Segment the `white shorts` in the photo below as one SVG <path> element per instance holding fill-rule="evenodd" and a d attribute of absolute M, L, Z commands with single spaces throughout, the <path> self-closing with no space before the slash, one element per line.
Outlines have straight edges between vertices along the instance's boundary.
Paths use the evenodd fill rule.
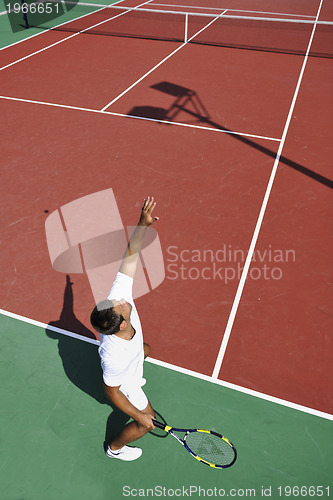
<path fill-rule="evenodd" d="M 140 387 L 133 389 L 124 388 L 120 387 L 120 391 L 125 395 L 132 405 L 140 411 L 142 411 L 146 408 L 148 404 L 148 400 L 142 388 Z"/>

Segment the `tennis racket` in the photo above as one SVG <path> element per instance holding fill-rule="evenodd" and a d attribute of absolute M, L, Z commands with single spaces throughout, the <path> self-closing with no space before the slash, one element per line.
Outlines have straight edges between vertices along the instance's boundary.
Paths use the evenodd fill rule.
<path fill-rule="evenodd" d="M 183 445 L 188 452 L 196 459 L 201 462 L 214 468 L 227 468 L 231 466 L 235 463 L 237 456 L 236 450 L 232 443 L 225 437 L 213 431 L 201 429 L 184 429 L 171 427 L 155 420 L 152 420 L 155 426 L 164 430 L 174 437 L 179 443 Z M 183 438 L 182 438 L 175 433 L 176 432 L 186 433 Z"/>

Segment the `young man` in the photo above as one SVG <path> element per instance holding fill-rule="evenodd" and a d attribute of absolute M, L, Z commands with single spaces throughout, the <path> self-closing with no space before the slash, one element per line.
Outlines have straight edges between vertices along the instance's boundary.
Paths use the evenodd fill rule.
<path fill-rule="evenodd" d="M 143 378 L 143 361 L 150 351 L 149 345 L 143 343 L 142 330 L 139 317 L 133 301 L 132 292 L 133 281 L 146 228 L 159 218 L 152 215 L 155 205 L 154 198 L 147 197 L 144 201 L 139 222 L 130 240 L 118 273 L 107 300 L 101 302 L 96 306 L 91 314 L 91 324 L 101 335 L 99 351 L 103 373 L 104 389 L 107 396 L 118 408 L 134 420 L 128 423 L 109 445 L 106 452 L 107 456 L 127 461 L 135 460 L 141 456 L 142 452 L 140 448 L 126 446 L 130 443 L 138 439 L 154 428 L 152 419 L 156 416 L 142 388 L 145 382 Z"/>

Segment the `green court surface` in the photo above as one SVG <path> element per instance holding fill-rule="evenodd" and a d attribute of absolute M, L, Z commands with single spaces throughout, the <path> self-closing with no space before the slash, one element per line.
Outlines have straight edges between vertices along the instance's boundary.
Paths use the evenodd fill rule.
<path fill-rule="evenodd" d="M 106 435 L 110 436 L 116 428 L 115 414 L 104 399 L 101 386 L 101 373 L 96 345 L 60 334 L 5 316 L 0 316 L 2 338 L 1 361 L 2 390 L 1 421 L 2 438 L 1 451 L 1 498 L 9 500 L 100 500 L 139 497 L 164 497 L 219 498 L 223 497 L 243 498 L 256 497 L 287 498 L 290 487 L 295 489 L 290 497 L 311 498 L 321 496 L 327 499 L 332 481 L 333 459 L 332 422 L 179 373 L 148 362 L 145 362 L 146 392 L 159 416 L 174 426 L 211 428 L 227 436 L 236 446 L 239 455 L 235 464 L 231 469 L 217 470 L 195 461 L 171 436 L 147 435 L 139 441 L 144 453 L 138 461 L 127 463 L 105 457 L 103 446 Z"/>
<path fill-rule="evenodd" d="M 52 4 L 61 6 L 60 14 L 54 17 L 49 15 L 41 16 L 39 19 L 40 24 L 37 26 L 31 26 L 27 29 L 25 26 L 23 17 L 19 14 L 11 14 L 12 25 L 9 19 L 8 13 L 10 4 L 11 9 L 18 9 L 21 0 L 0 0 L 0 48 L 19 42 L 29 37 L 41 34 L 48 29 L 62 24 L 87 14 L 96 10 L 94 6 L 82 8 L 79 3 L 70 10 L 66 10 L 68 7 L 62 7 L 62 2 L 55 2 Z M 88 4 L 98 4 L 103 3 L 98 0 L 91 0 Z M 109 0 L 107 4 L 110 5 L 117 3 L 118 0 Z M 26 3 L 30 4 L 34 2 L 30 0 Z"/>

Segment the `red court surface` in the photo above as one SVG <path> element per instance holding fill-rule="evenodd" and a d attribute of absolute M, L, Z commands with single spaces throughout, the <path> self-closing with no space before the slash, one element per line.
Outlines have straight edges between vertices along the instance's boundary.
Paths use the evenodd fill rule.
<path fill-rule="evenodd" d="M 332 59 L 309 56 L 305 67 L 303 56 L 298 55 L 127 38 L 80 34 L 4 69 L 1 73 L 2 136 L 3 140 L 1 201 L 6 242 L 2 258 L 1 309 L 93 338 L 88 318 L 95 303 L 86 276 L 74 273 L 74 309 L 62 314 L 66 276 L 52 269 L 45 239 L 44 223 L 48 215 L 72 200 L 112 187 L 124 225 L 134 225 L 143 198 L 153 194 L 157 200 L 158 230 L 165 261 L 166 280 L 155 290 L 137 300 L 147 342 L 151 343 L 153 358 L 209 376 L 215 371 L 221 380 L 328 413 L 333 413 L 332 389 L 330 259 L 333 244 L 330 170 L 332 117 Z M 49 32 L 1 51 L 2 67 L 71 34 L 63 32 Z M 319 2 L 279 2 L 279 13 L 317 16 Z M 247 254 L 255 234 L 258 239 L 243 291 L 239 286 Z M 276 11 L 260 1 L 251 3 L 251 11 Z M 280 143 L 283 147 L 275 179 L 271 177 Z M 218 357 L 223 336 L 229 340 L 223 359 Z M 232 3 L 232 9 L 247 9 L 245 1 Z M 323 5 L 322 16 L 332 21 L 330 9 Z M 264 198 L 270 178 L 274 181 L 269 198 Z M 262 224 L 257 225 L 260 210 L 267 205 Z M 234 309 L 236 321 L 229 320 Z M 158 64 L 179 47 L 164 63 Z"/>
<path fill-rule="evenodd" d="M 118 95 L 153 66 L 170 53 L 170 45 L 166 42 L 152 43 L 148 40 L 136 40 L 134 44 L 132 39 L 118 38 L 115 48 L 111 44 L 106 51 L 107 37 L 96 35 L 83 35 L 67 40 L 22 62 L 7 69 L 0 77 L 2 91 L 5 95 L 43 101 L 53 103 L 97 109 L 102 108 L 105 104 Z M 52 64 L 48 65 L 51 57 Z"/>
<path fill-rule="evenodd" d="M 194 94 L 190 102 L 178 111 L 173 121 L 203 125 L 215 128 L 223 127 L 229 130 L 275 138 L 281 137 L 285 120 L 287 116 L 295 85 L 302 63 L 302 58 L 273 53 L 268 57 L 263 57 L 262 53 L 253 51 L 231 50 L 225 54 L 219 47 L 196 46 L 191 45 L 179 51 L 163 65 L 154 71 L 130 92 L 116 102 L 108 110 L 132 115 L 144 113 L 143 107 L 171 109 L 176 98 L 168 92 L 168 85 L 174 85 L 188 89 Z M 251 74 L 251 79 L 247 80 L 245 93 L 243 79 L 246 74 Z M 206 115 L 208 119 L 205 124 Z"/>
<path fill-rule="evenodd" d="M 47 216 L 44 210 L 51 212 L 58 207 L 60 198 L 64 204 L 91 191 L 91 184 L 96 192 L 112 185 L 125 226 L 135 223 L 136 207 L 147 191 L 154 193 L 158 201 L 161 220 L 158 230 L 163 243 L 166 265 L 170 267 L 165 283 L 156 290 L 156 299 L 148 302 L 156 308 L 153 316 L 162 314 L 168 327 L 156 329 L 155 318 L 151 325 L 144 309 L 148 304 L 144 298 L 138 299 L 144 322 L 148 322 L 146 331 L 153 330 L 154 344 L 159 345 L 156 355 L 168 352 L 168 361 L 177 364 L 184 362 L 184 334 L 186 338 L 186 367 L 209 374 L 222 336 L 212 328 L 218 318 L 214 316 L 210 321 L 210 334 L 206 333 L 204 358 L 195 359 L 189 351 L 200 352 L 202 348 L 193 335 L 200 321 L 192 311 L 198 306 L 208 308 L 217 302 L 225 302 L 225 322 L 228 309 L 235 292 L 236 281 L 223 285 L 220 279 L 206 281 L 175 280 L 171 265 L 175 249 L 167 250 L 175 246 L 179 249 L 212 249 L 217 251 L 224 244 L 247 249 L 270 171 L 271 159 L 261 152 L 237 141 L 230 135 L 220 134 L 219 139 L 203 130 L 191 130 L 152 123 L 133 120 L 70 110 L 6 101 L 3 111 L 7 124 L 14 109 L 16 120 L 16 135 L 26 137 L 25 147 L 35 144 L 38 151 L 33 163 L 17 152 L 21 175 L 15 182 L 24 206 L 10 207 L 8 225 L 13 233 L 8 242 L 17 245 L 17 238 L 25 239 L 33 229 L 33 214 L 38 214 L 33 241 L 29 241 L 29 252 L 21 256 L 22 265 L 16 264 L 17 272 L 27 290 L 41 279 L 40 272 L 44 267 L 58 300 L 58 308 L 54 310 L 54 300 L 47 296 L 43 287 L 38 286 L 30 300 L 26 292 L 15 293 L 16 283 L 10 288 L 14 267 L 10 265 L 15 248 L 8 252 L 7 275 L 7 288 L 10 298 L 2 308 L 20 307 L 20 314 L 46 322 L 57 319 L 54 315 L 60 313 L 65 277 L 52 271 L 47 252 L 41 251 L 45 244 L 44 221 Z M 80 287 L 76 314 L 87 326 L 92 298 L 90 290 L 85 285 Z M 228 158 L 214 167 L 221 150 L 228 150 Z M 227 222 L 236 210 L 239 220 L 236 228 Z M 126 199 L 122 200 L 118 194 L 127 178 Z M 209 175 L 202 176 L 206 164 L 210 164 Z M 170 298 L 164 298 L 164 286 L 170 290 Z M 10 184 L 12 173 L 10 169 L 7 174 L 6 185 Z M 51 136 L 47 125 L 50 120 L 54 125 Z M 218 188 L 213 196 L 211 192 L 212 181 Z M 235 181 L 238 187 L 236 192 L 230 189 Z M 200 157 L 195 146 L 201 142 Z M 11 197 L 13 193 L 6 191 L 4 198 Z M 171 306 L 175 311 L 171 317 L 168 311 Z M 202 319 L 202 326 L 207 322 L 206 313 Z M 185 331 L 180 337 L 178 327 Z M 29 130 L 29 136 L 25 136 L 24 129 Z M 40 167 L 35 166 L 37 156 Z M 7 150 L 10 157 L 12 147 Z M 34 276 L 38 264 L 38 274 Z M 248 166 L 244 172 L 245 161 Z"/>
<path fill-rule="evenodd" d="M 288 0 L 280 0 L 278 4 L 272 1 L 271 5 L 265 0 L 255 0 L 250 3 L 246 0 L 233 0 L 229 5 L 220 1 L 221 9 L 228 9 L 228 11 L 240 10 L 241 9 L 248 12 L 250 16 L 255 12 L 265 12 L 286 14 L 290 14 L 298 16 L 316 16 L 319 4 L 319 2 L 311 2 L 307 0 L 296 0 L 292 2 Z M 191 6 L 195 7 L 201 4 L 196 0 L 171 0 L 173 1 L 165 0 L 159 0 L 153 3 L 166 6 L 171 4 Z M 203 9 L 201 7 L 201 12 L 204 12 L 212 7 L 212 4 L 207 2 Z"/>

